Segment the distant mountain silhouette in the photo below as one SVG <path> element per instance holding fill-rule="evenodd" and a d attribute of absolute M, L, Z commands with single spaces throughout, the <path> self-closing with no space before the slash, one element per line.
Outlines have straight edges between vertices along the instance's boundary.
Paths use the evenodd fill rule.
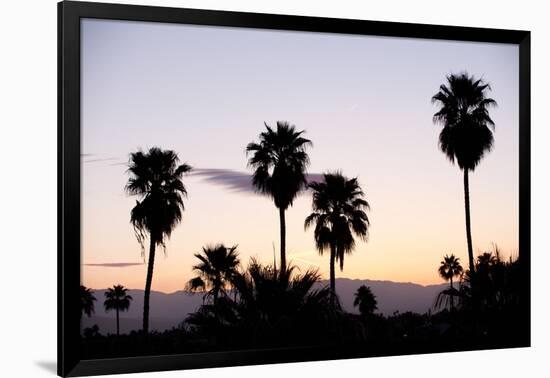
<path fill-rule="evenodd" d="M 341 304 L 346 311 L 353 313 L 358 313 L 358 309 L 353 307 L 354 294 L 361 285 L 369 286 L 376 297 L 378 310 L 375 312 L 385 315 L 392 315 L 395 311 L 404 312 L 410 311 L 422 314 L 428 312 L 433 306 L 436 297 L 439 292 L 448 287 L 448 285 L 444 284 L 431 285 L 425 286 L 413 283 L 407 283 L 387 281 L 368 280 L 339 278 L 336 281 L 336 288 Z M 321 284 L 328 285 L 328 279 Z"/>
<path fill-rule="evenodd" d="M 378 308 L 376 312 L 391 316 L 395 311 L 403 312 L 410 311 L 423 314 L 432 308 L 437 294 L 449 285 L 445 284 L 424 286 L 419 284 L 384 281 L 337 278 L 336 287 L 341 304 L 347 312 L 358 313 L 358 309 L 353 307 L 354 294 L 359 286 L 364 285 L 371 287 L 372 291 L 377 298 Z M 150 330 L 162 331 L 177 326 L 186 318 L 188 314 L 194 312 L 202 303 L 202 293 L 194 294 L 183 290 L 168 294 L 151 290 L 150 309 Z M 120 312 L 120 330 L 122 334 L 141 329 L 144 295 L 143 290 L 129 290 L 128 293 L 134 298 L 128 312 Z M 95 314 L 89 318 L 85 315 L 82 319 L 84 328 L 97 324 L 102 334 L 111 333 L 116 333 L 116 324 L 115 317 L 111 314 L 105 313 L 103 307 L 97 306 Z M 325 286 L 329 284 L 328 280 L 323 280 L 317 286 Z M 105 289 L 92 289 L 97 294 L 102 294 Z"/>

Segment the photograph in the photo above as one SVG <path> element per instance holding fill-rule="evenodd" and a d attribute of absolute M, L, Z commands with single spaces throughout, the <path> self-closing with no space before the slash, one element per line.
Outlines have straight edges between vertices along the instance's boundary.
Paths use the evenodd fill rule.
<path fill-rule="evenodd" d="M 520 255 L 520 52 L 518 44 L 451 40 L 93 18 L 80 20 L 80 252 L 80 285 L 80 350 L 81 360 L 312 347 L 347 351 L 356 356 L 383 356 L 521 347 L 529 346 L 529 325 L 510 326 L 529 319 L 525 284 Z"/>

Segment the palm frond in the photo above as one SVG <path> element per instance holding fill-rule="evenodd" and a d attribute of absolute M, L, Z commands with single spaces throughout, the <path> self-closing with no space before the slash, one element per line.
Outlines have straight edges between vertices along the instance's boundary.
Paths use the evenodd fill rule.
<path fill-rule="evenodd" d="M 105 298 L 104 305 L 105 311 L 108 312 L 112 310 L 125 311 L 130 307 L 130 304 L 133 299 L 131 295 L 127 294 L 128 289 L 121 285 L 114 285 L 113 287 L 108 289 L 104 294 Z"/>
<path fill-rule="evenodd" d="M 312 145 L 310 141 L 302 136 L 304 131 L 296 131 L 295 126 L 278 120 L 276 130 L 265 123 L 265 131 L 260 133 L 258 142 L 252 142 L 247 145 L 246 150 L 248 157 L 248 166 L 254 169 L 252 177 L 252 183 L 257 192 L 270 195 L 278 208 L 285 209 L 292 205 L 298 193 L 306 187 L 306 169 L 309 164 L 309 159 L 306 149 Z"/>
<path fill-rule="evenodd" d="M 336 258 L 340 265 L 343 270 L 345 254 L 351 253 L 355 247 L 355 240 L 354 235 L 364 241 L 368 241 L 368 230 L 370 226 L 370 221 L 366 213 L 369 209 L 369 205 L 364 197 L 364 193 L 356 177 L 348 179 L 339 172 L 323 174 L 323 182 L 312 182 L 308 186 L 312 191 L 312 213 L 305 220 L 304 225 L 306 229 L 315 224 L 314 238 L 316 242 L 316 246 L 320 253 L 334 245 L 337 251 Z"/>
<path fill-rule="evenodd" d="M 95 312 L 95 308 L 94 303 L 96 301 L 96 297 L 94 295 L 92 290 L 80 284 L 80 305 L 81 313 L 86 314 L 89 318 Z"/>
<path fill-rule="evenodd" d="M 183 200 L 187 195 L 187 190 L 182 181 L 183 175 L 191 171 L 192 167 L 185 163 L 180 165 L 178 156 L 174 151 L 161 149 L 157 147 L 153 147 L 146 152 L 140 150 L 130 154 L 128 169 L 129 178 L 125 188 L 128 194 L 137 196 L 139 198 L 131 211 L 130 220 L 137 239 L 141 247 L 143 257 L 145 253 L 144 244 L 147 235 L 154 244 L 164 247 L 164 240 L 170 237 L 173 230 L 182 221 L 182 214 L 185 208 Z"/>
<path fill-rule="evenodd" d="M 451 163 L 457 162 L 461 169 L 474 170 L 486 153 L 491 151 L 494 142 L 493 133 L 495 125 L 489 114 L 488 109 L 497 105 L 494 99 L 487 97 L 487 92 L 491 90 L 490 85 L 481 79 L 475 79 L 466 73 L 447 75 L 447 83 L 440 86 L 439 91 L 432 98 L 432 102 L 440 108 L 433 116 L 434 123 L 443 125 L 439 138 L 439 147 Z"/>

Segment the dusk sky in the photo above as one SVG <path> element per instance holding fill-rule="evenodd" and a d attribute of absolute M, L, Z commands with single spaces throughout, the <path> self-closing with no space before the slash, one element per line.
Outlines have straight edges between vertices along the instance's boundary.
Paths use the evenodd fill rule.
<path fill-rule="evenodd" d="M 158 249 L 152 289 L 167 292 L 183 289 L 195 262 L 193 254 L 209 243 L 237 244 L 242 263 L 254 257 L 265 263 L 273 263 L 274 248 L 279 259 L 279 214 L 270 198 L 224 185 L 226 177 L 242 180 L 249 171 L 244 147 L 261 133 L 264 122 L 274 126 L 277 120 L 285 120 L 306 131 L 306 137 L 312 140 L 310 172 L 316 174 L 339 169 L 347 176 L 358 178 L 371 205 L 369 242 L 358 242 L 354 254 L 346 256 L 344 271 L 337 270 L 337 277 L 385 280 L 430 284 L 443 282 L 436 273 L 443 254 L 455 253 L 466 268 L 467 260 L 462 171 L 446 159 L 437 146 L 441 126 L 431 123 L 436 108 L 430 101 L 448 74 L 466 71 L 489 82 L 498 107 L 490 111 L 496 126 L 494 147 L 470 177 L 470 187 L 474 252 L 481 253 L 497 242 L 505 258 L 518 253 L 518 47 L 513 45 L 264 30 L 86 19 L 82 21 L 81 101 L 82 153 L 82 284 L 97 289 L 120 283 L 131 289 L 144 289 L 147 268 L 128 218 L 137 198 L 126 195 L 128 153 L 155 146 L 176 151 L 182 160 L 198 170 L 183 179 L 189 193 L 183 219 L 166 244 L 166 255 Z M 304 231 L 303 220 L 311 211 L 311 195 L 304 193 L 287 212 L 287 259 L 301 268 L 318 267 L 324 279 L 328 277 L 329 255 L 319 256 L 314 245 L 312 230 Z"/>

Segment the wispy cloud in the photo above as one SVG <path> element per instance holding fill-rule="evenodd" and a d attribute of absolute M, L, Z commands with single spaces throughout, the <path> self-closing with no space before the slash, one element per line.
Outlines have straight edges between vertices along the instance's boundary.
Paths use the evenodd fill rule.
<path fill-rule="evenodd" d="M 252 185 L 252 177 L 249 173 L 226 169 L 208 168 L 196 168 L 191 173 L 191 175 L 201 177 L 207 182 L 219 185 L 225 187 L 225 188 L 235 192 L 245 192 L 254 193 L 254 189 Z"/>
<path fill-rule="evenodd" d="M 207 182 L 221 186 L 234 192 L 251 193 L 255 193 L 255 190 L 252 184 L 252 177 L 251 173 L 219 168 L 197 168 L 192 171 L 191 175 L 201 177 Z M 307 181 L 309 182 L 322 181 L 323 177 L 322 174 L 312 173 L 307 175 Z"/>
<path fill-rule="evenodd" d="M 103 162 L 107 161 L 111 161 L 120 160 L 117 158 L 96 158 L 98 159 L 94 159 L 84 160 L 83 163 Z"/>
<path fill-rule="evenodd" d="M 79 155 L 83 163 L 92 163 L 109 162 L 116 161 L 115 163 L 107 164 L 110 166 L 126 165 L 128 163 L 119 157 L 107 156 L 101 156 L 101 154 L 89 153 L 83 153 Z"/>
<path fill-rule="evenodd" d="M 307 173 L 306 179 L 308 183 L 315 182 L 320 182 L 324 180 L 323 174 L 317 173 L 309 173 L 308 175 Z"/>
<path fill-rule="evenodd" d="M 127 267 L 144 265 L 144 263 L 133 263 L 121 262 L 119 263 L 92 263 L 84 264 L 85 266 L 98 267 L 119 268 L 123 268 Z"/>
<path fill-rule="evenodd" d="M 292 262 L 293 261 L 299 261 L 308 265 L 319 269 L 322 267 L 318 264 L 311 261 L 307 259 L 307 256 L 313 256 L 317 253 L 309 251 L 305 251 L 307 252 L 292 253 L 291 251 L 288 255 L 288 260 Z"/>

